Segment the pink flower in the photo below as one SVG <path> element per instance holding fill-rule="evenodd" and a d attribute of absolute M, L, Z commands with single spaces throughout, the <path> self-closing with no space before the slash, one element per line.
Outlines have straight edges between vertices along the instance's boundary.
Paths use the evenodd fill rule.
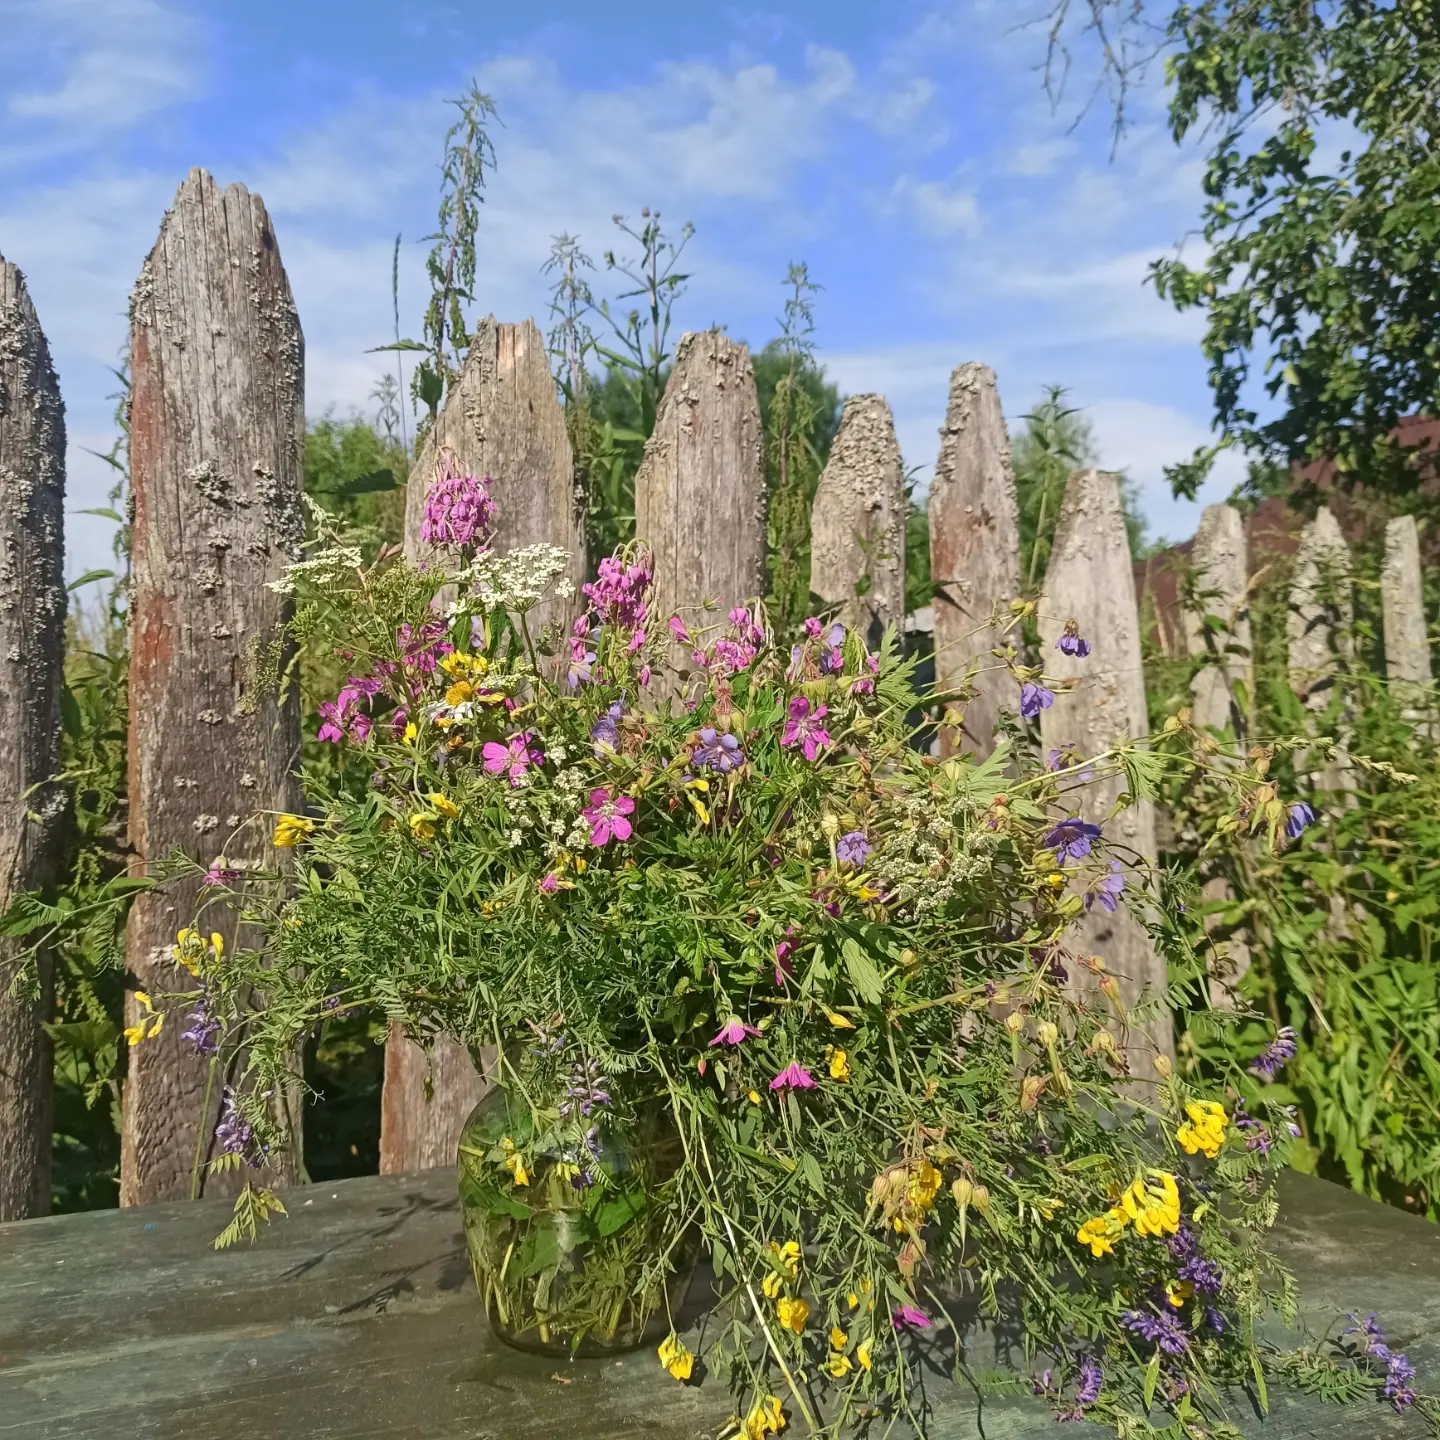
<path fill-rule="evenodd" d="M 807 1070 L 796 1062 L 792 1063 L 776 1075 L 769 1085 L 770 1090 L 815 1088 L 815 1081 Z"/>
<path fill-rule="evenodd" d="M 807 761 L 814 761 L 821 748 L 831 743 L 829 734 L 821 722 L 829 712 L 824 704 L 812 708 L 808 698 L 800 694 L 792 700 L 789 709 L 789 716 L 781 741 L 782 746 L 791 747 L 799 744 Z"/>
<path fill-rule="evenodd" d="M 874 681 L 870 678 L 863 678 L 852 682 L 850 689 L 852 695 L 863 695 L 868 696 L 874 694 Z"/>
<path fill-rule="evenodd" d="M 922 1329 L 927 1329 L 931 1327 L 931 1323 L 927 1315 L 922 1311 L 907 1304 L 896 1309 L 893 1314 L 893 1322 L 897 1328 L 903 1325 L 911 1328 Z"/>
<path fill-rule="evenodd" d="M 642 666 L 638 676 L 638 682 L 641 687 L 648 687 L 651 679 L 651 667 L 647 664 Z"/>
<path fill-rule="evenodd" d="M 590 805 L 581 812 L 591 827 L 590 844 L 601 848 L 613 838 L 621 843 L 632 836 L 632 825 L 627 817 L 634 813 L 634 799 L 623 794 L 612 798 L 607 789 L 595 789 L 590 792 Z"/>
<path fill-rule="evenodd" d="M 460 473 L 452 461 L 446 456 L 426 493 L 420 537 L 425 544 L 486 547 L 489 542 L 489 528 L 494 516 L 495 506 L 490 494 L 491 479 Z"/>
<path fill-rule="evenodd" d="M 822 634 L 822 622 L 816 617 L 809 617 L 804 622 L 804 629 L 807 637 L 812 639 L 817 638 Z"/>
<path fill-rule="evenodd" d="M 538 888 L 542 893 L 551 894 L 558 892 L 558 877 L 553 873 L 549 873 L 538 882 Z"/>
<path fill-rule="evenodd" d="M 482 750 L 485 769 L 496 776 L 507 774 L 511 787 L 521 785 L 527 768 L 543 763 L 543 752 L 531 745 L 533 737 L 530 731 L 513 734 L 507 744 L 491 741 L 486 743 Z"/>
<path fill-rule="evenodd" d="M 745 1024 L 736 1018 L 732 1018 L 724 1024 L 716 1035 L 709 1043 L 710 1048 L 720 1045 L 738 1046 L 748 1037 L 759 1036 L 759 1031 Z"/>
<path fill-rule="evenodd" d="M 797 932 L 794 925 L 787 927 L 785 937 L 775 945 L 776 966 L 774 976 L 776 987 L 783 987 L 786 977 L 793 976 L 793 964 L 789 958 L 796 947 L 791 937 Z"/>
<path fill-rule="evenodd" d="M 668 627 L 678 643 L 690 646 L 693 642 L 686 626 L 679 616 L 671 616 L 667 622 Z"/>

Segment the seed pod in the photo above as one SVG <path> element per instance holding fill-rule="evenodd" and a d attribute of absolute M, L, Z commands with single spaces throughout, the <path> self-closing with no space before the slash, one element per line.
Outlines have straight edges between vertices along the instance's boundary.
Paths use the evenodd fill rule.
<path fill-rule="evenodd" d="M 1057 1026 L 1052 1022 L 1047 1020 L 1040 1023 L 1037 1027 L 1037 1039 L 1049 1049 L 1053 1049 L 1057 1043 L 1059 1034 Z"/>
<path fill-rule="evenodd" d="M 1018 1011 L 1013 1011 L 1006 1017 L 1005 1026 L 1010 1032 L 1018 1035 L 1024 1026 L 1025 1020 L 1023 1015 Z"/>

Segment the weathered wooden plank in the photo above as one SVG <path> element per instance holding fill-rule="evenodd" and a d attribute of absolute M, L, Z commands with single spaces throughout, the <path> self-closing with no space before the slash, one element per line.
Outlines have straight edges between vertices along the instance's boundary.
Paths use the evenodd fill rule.
<path fill-rule="evenodd" d="M 491 546 L 500 553 L 538 544 L 556 545 L 574 556 L 569 583 L 577 588 L 584 576 L 584 539 L 570 443 L 542 337 L 533 319 L 520 324 L 498 323 L 492 315 L 478 325 L 458 381 L 451 390 L 410 474 L 406 508 L 406 549 L 411 556 L 423 558 L 427 548 L 421 538 L 425 494 L 435 475 L 437 456 L 448 451 L 462 468 L 479 477 L 490 477 L 496 509 Z M 428 1053 L 396 1028 L 387 1043 L 381 1122 L 380 1172 L 395 1173 L 453 1164 L 462 1122 L 487 1088 L 463 1047 L 445 1036 L 435 1039 Z M 565 625 L 572 616 L 572 603 L 558 598 L 531 612 L 532 625 Z"/>
<path fill-rule="evenodd" d="M 1082 756 L 1099 755 L 1123 739 L 1143 737 L 1149 730 L 1129 541 L 1115 475 L 1084 469 L 1070 475 L 1049 563 L 1040 620 L 1041 652 L 1047 673 L 1072 684 L 1040 715 L 1042 742 L 1047 749 L 1074 746 Z M 1075 948 L 1101 957 L 1116 980 L 1127 1011 L 1143 999 L 1163 998 L 1167 972 L 1142 926 L 1122 907 L 1112 916 L 1097 905 L 1081 922 Z M 1079 812 L 1091 823 L 1104 824 L 1107 841 L 1123 855 L 1127 850 L 1148 861 L 1156 856 L 1154 805 L 1144 800 L 1107 819 L 1118 796 L 1126 787 L 1122 776 L 1084 786 Z M 1135 1074 L 1149 1078 L 1154 1053 L 1174 1054 L 1168 1012 L 1133 1028 L 1127 1046 Z M 1055 647 L 1067 621 L 1073 619 L 1092 648 L 1088 658 L 1070 658 Z M 1086 972 L 1075 966 L 1071 984 L 1092 983 Z"/>
<path fill-rule="evenodd" d="M 1352 561 L 1337 520 L 1328 507 L 1321 507 L 1304 529 L 1295 559 L 1288 605 L 1287 626 L 1289 684 L 1316 718 L 1329 707 L 1338 678 L 1350 652 L 1353 620 Z M 1315 770 L 1312 781 L 1323 791 L 1337 791 L 1345 789 L 1350 766 L 1342 757 Z M 1343 723 L 1330 727 L 1329 738 L 1343 738 Z"/>
<path fill-rule="evenodd" d="M 1396 516 L 1387 523 L 1381 582 L 1383 628 L 1387 678 L 1394 694 L 1418 719 L 1433 704 L 1430 648 L 1428 640 L 1417 525 L 1413 516 Z"/>
<path fill-rule="evenodd" d="M 277 1222 L 254 1247 L 215 1253 L 207 1243 L 228 1216 L 224 1202 L 81 1214 L 0 1227 L 0 1426 L 29 1440 L 90 1440 L 101 1435 L 163 1440 L 228 1440 L 243 1433 L 278 1440 L 349 1440 L 396 1435 L 446 1440 L 695 1440 L 715 1434 L 733 1407 L 720 1375 L 691 1387 L 673 1383 L 647 1349 L 613 1360 L 561 1364 L 503 1348 L 489 1332 L 468 1271 L 451 1171 L 310 1186 L 292 1196 L 291 1219 Z M 1309 1177 L 1283 1176 L 1276 1253 L 1298 1276 L 1302 1317 L 1316 1335 L 1335 1328 L 1345 1314 L 1379 1312 L 1394 1346 L 1406 1350 L 1428 1389 L 1440 1371 L 1440 1228 Z M 1380 1402 L 1337 1408 L 1271 1385 L 1271 1416 L 1263 1423 L 1243 1396 L 1232 1397 L 1232 1416 L 1246 1440 L 1398 1440 L 1424 1432 Z M 1040 1440 L 1056 1434 L 1052 1412 L 1028 1397 L 976 1403 L 948 1378 L 949 1364 L 939 1355 L 929 1387 L 931 1440 Z M 989 1366 L 989 1337 L 970 1334 L 966 1358 L 976 1369 Z"/>
<path fill-rule="evenodd" d="M 883 632 L 893 625 L 899 632 L 905 615 L 905 532 L 907 504 L 902 461 L 890 407 L 880 395 L 867 394 L 848 397 L 812 506 L 810 591 L 836 608 L 841 624 L 860 631 L 870 649 L 878 649 Z"/>
<path fill-rule="evenodd" d="M 19 269 L 0 257 L 0 909 L 17 893 L 51 884 L 59 861 L 65 800 L 62 790 L 45 782 L 58 771 L 66 593 L 63 577 L 63 517 L 66 441 L 63 405 L 47 344 Z M 49 1209 L 53 1051 L 42 1026 L 49 1017 L 52 994 L 49 957 L 39 957 L 38 999 L 12 990 L 24 941 L 0 939 L 0 1222 L 41 1214 Z"/>
<path fill-rule="evenodd" d="M 747 349 L 717 330 L 684 334 L 676 349 L 674 365 L 635 481 L 637 538 L 648 543 L 654 556 L 657 605 L 662 613 L 716 600 L 721 614 L 764 593 L 765 499 L 762 425 L 751 360 Z"/>
<path fill-rule="evenodd" d="M 935 584 L 934 635 L 937 686 L 942 690 L 958 685 L 973 660 L 981 662 L 974 684 L 977 694 L 965 704 L 960 736 L 946 732 L 947 748 L 971 750 L 981 759 L 992 751 L 999 709 L 1013 699 L 1008 674 L 988 654 L 1000 639 L 988 623 L 995 605 L 1015 598 L 1020 592 L 1019 526 L 1010 447 L 993 371 L 980 363 L 965 362 L 951 376 L 947 413 L 928 501 L 932 580 Z"/>
<path fill-rule="evenodd" d="M 281 702 L 259 682 L 278 656 L 288 603 L 267 587 L 297 557 L 302 534 L 303 338 L 275 235 L 262 201 L 238 184 L 221 191 L 207 171 L 194 169 L 181 185 L 131 299 L 131 479 L 134 502 L 129 745 L 130 837 L 138 872 L 180 847 L 198 858 L 269 859 L 269 821 L 250 816 L 298 808 L 299 708 L 294 688 Z M 204 1170 L 225 1080 L 173 1025 L 131 1050 L 124 1096 L 121 1204 L 189 1197 L 196 1176 L 201 1189 L 234 1187 L 235 1176 L 206 1181 Z M 177 929 L 191 922 L 198 893 L 193 883 L 138 897 L 129 918 L 127 1024 L 140 1018 L 134 991 L 182 991 L 192 982 L 169 957 Z M 233 916 L 216 911 L 213 925 L 234 945 Z"/>

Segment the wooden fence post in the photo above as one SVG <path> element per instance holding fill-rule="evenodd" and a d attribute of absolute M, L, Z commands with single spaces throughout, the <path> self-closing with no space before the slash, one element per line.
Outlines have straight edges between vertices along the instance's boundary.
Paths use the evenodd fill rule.
<path fill-rule="evenodd" d="M 637 537 L 649 544 L 654 555 L 656 599 L 661 613 L 713 599 L 719 603 L 720 613 L 765 593 L 765 494 L 762 425 L 749 350 L 718 331 L 684 334 L 676 349 L 674 365 L 635 482 Z"/>
<path fill-rule="evenodd" d="M 1040 619 L 1041 651 L 1047 673 L 1074 683 L 1040 714 L 1042 743 L 1047 749 L 1074 746 L 1082 756 L 1097 755 L 1126 737 L 1137 738 L 1149 732 L 1133 574 L 1127 533 L 1116 476 L 1086 469 L 1070 475 L 1052 549 Z M 1112 916 L 1096 905 L 1080 924 L 1078 942 L 1104 961 L 1107 972 L 1115 977 L 1127 1012 L 1143 999 L 1164 1001 L 1167 973 L 1144 928 L 1122 905 Z M 1144 800 L 1107 819 L 1117 797 L 1126 788 L 1123 775 L 1084 786 L 1080 810 L 1083 819 L 1106 826 L 1106 839 L 1153 862 L 1156 854 L 1154 805 Z M 1125 1044 L 1137 1080 L 1152 1079 L 1151 1062 L 1156 1053 L 1174 1056 L 1169 1012 L 1163 1011 L 1131 1033 Z M 1066 621 L 1073 618 L 1093 649 L 1086 659 L 1070 659 L 1055 647 Z M 1087 973 L 1072 965 L 1071 984 L 1078 989 Z"/>
<path fill-rule="evenodd" d="M 1420 720 L 1430 708 L 1432 675 L 1425 612 L 1417 526 L 1413 515 L 1393 517 L 1387 524 L 1381 584 L 1386 674 L 1395 696 Z"/>
<path fill-rule="evenodd" d="M 960 736 L 947 729 L 943 743 L 948 752 L 969 748 L 979 759 L 991 754 L 998 714 L 1010 685 L 1008 674 L 988 653 L 1001 641 L 988 622 L 995 604 L 1015 598 L 1020 592 L 1019 525 L 1010 446 L 992 369 L 969 361 L 957 367 L 951 377 L 948 407 L 928 503 L 932 579 L 935 585 L 934 638 L 937 689 L 945 690 L 959 685 L 974 660 L 980 663 L 973 684 L 978 693 L 965 704 Z"/>
<path fill-rule="evenodd" d="M 425 497 L 440 449 L 448 449 L 471 474 L 490 477 L 496 509 L 492 544 L 499 553 L 544 543 L 563 548 L 574 557 L 570 579 L 577 587 L 584 575 L 584 530 L 576 499 L 571 448 L 542 336 L 532 319 L 520 324 L 498 324 L 492 315 L 477 327 L 458 382 L 450 391 L 409 477 L 406 510 L 406 549 L 413 558 L 424 553 L 420 532 Z M 387 1042 L 380 1147 L 380 1173 L 398 1173 L 454 1164 L 462 1124 L 489 1084 L 477 1072 L 465 1047 L 449 1037 L 434 1037 L 428 1052 L 394 1026 Z M 536 624 L 565 624 L 571 618 L 573 602 L 557 599 L 532 611 Z"/>
<path fill-rule="evenodd" d="M 1351 590 L 1352 567 L 1348 548 L 1335 516 L 1324 506 L 1303 530 L 1294 566 L 1287 620 L 1289 684 L 1313 715 L 1329 706 L 1341 663 L 1350 654 L 1353 605 Z M 1320 789 L 1333 791 L 1345 788 L 1350 765 L 1340 756 L 1311 776 Z"/>
<path fill-rule="evenodd" d="M 0 908 L 17 892 L 48 885 L 55 877 L 62 841 L 63 791 L 46 783 L 58 770 L 66 592 L 63 577 L 63 513 L 66 445 L 63 407 L 48 348 L 20 271 L 0 257 L 0 668 Z M 42 1026 L 49 1019 L 52 989 L 48 956 L 39 957 L 38 1000 L 12 990 L 24 941 L 0 939 L 0 1222 L 44 1214 L 51 1199 L 52 1048 Z"/>
<path fill-rule="evenodd" d="M 295 811 L 299 805 L 300 704 L 293 685 L 282 702 L 260 680 L 283 656 L 279 632 L 290 606 L 268 587 L 298 555 L 302 536 L 303 338 L 272 226 L 260 197 L 235 184 L 221 191 L 206 171 L 194 168 L 181 185 L 131 298 L 131 477 L 134 505 L 129 712 L 130 839 L 140 873 L 178 847 L 201 859 L 277 860 L 269 845 L 271 816 L 245 824 L 257 812 Z M 205 1176 L 226 1075 L 182 1038 L 180 1024 L 131 1049 L 123 1104 L 121 1205 L 234 1191 L 243 1176 Z M 176 932 L 194 916 L 198 886 L 191 882 L 136 897 L 128 922 L 126 1023 L 139 1019 L 136 990 L 183 991 L 191 979 L 169 956 Z M 282 1181 L 293 1174 L 300 1138 L 300 1116 L 292 1115 L 295 1149 L 267 1178 Z"/>
<path fill-rule="evenodd" d="M 1248 698 L 1251 686 L 1248 547 L 1243 516 L 1231 505 L 1217 504 L 1204 508 L 1191 554 L 1196 590 L 1201 593 L 1201 613 L 1186 608 L 1183 616 L 1188 654 L 1193 658 L 1212 657 L 1192 680 L 1192 721 L 1198 728 L 1222 731 L 1230 727 L 1238 740 L 1246 737 L 1246 712 L 1235 687 L 1243 685 Z M 1209 981 L 1210 1002 L 1217 1008 L 1233 1008 L 1235 989 L 1252 963 L 1249 946 L 1239 930 L 1220 936 L 1220 916 L 1212 915 L 1205 921 L 1219 948 L 1218 961 Z M 1224 875 L 1210 875 L 1201 886 L 1206 903 L 1233 902 L 1234 896 Z M 1225 622 L 1218 632 L 1202 625 L 1207 616 Z"/>
<path fill-rule="evenodd" d="M 880 395 L 867 394 L 848 397 L 812 506 L 810 591 L 838 609 L 840 623 L 860 631 L 870 649 L 877 650 L 885 630 L 894 625 L 899 635 L 905 616 L 905 549 L 906 501 L 902 461 L 889 405 Z"/>

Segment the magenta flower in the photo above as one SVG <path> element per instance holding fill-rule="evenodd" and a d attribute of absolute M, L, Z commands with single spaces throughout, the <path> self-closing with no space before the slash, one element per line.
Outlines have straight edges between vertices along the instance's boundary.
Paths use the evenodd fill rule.
<path fill-rule="evenodd" d="M 791 747 L 799 744 L 807 761 L 814 761 L 821 748 L 831 743 L 830 737 L 822 722 L 828 712 L 827 707 L 823 704 L 813 708 L 808 698 L 802 695 L 794 698 L 790 703 L 789 716 L 781 741 L 782 746 Z"/>
<path fill-rule="evenodd" d="M 815 1088 L 815 1081 L 808 1071 L 797 1062 L 793 1062 L 776 1075 L 769 1087 L 772 1091 L 784 1089 L 804 1089 Z"/>
<path fill-rule="evenodd" d="M 716 1035 L 709 1043 L 710 1048 L 720 1045 L 738 1046 L 748 1037 L 757 1037 L 760 1032 L 736 1018 L 732 1018 L 724 1024 Z"/>
<path fill-rule="evenodd" d="M 581 590 L 604 621 L 626 630 L 632 630 L 644 624 L 648 612 L 644 598 L 653 574 L 646 564 L 624 565 L 614 556 L 603 558 L 598 564 L 596 581 L 583 585 Z"/>
<path fill-rule="evenodd" d="M 626 817 L 634 813 L 634 799 L 625 795 L 612 796 L 607 789 L 595 789 L 590 792 L 590 805 L 581 812 L 591 827 L 590 844 L 600 848 L 613 839 L 620 842 L 628 840 L 633 833 L 631 821 Z"/>
<path fill-rule="evenodd" d="M 679 616 L 671 616 L 666 624 L 677 642 L 683 645 L 693 645 L 693 640 L 684 623 Z"/>
<path fill-rule="evenodd" d="M 906 1304 L 896 1309 L 893 1314 L 893 1321 L 896 1327 L 904 1326 L 916 1329 L 930 1329 L 931 1323 L 927 1315 L 922 1311 L 913 1306 Z"/>
<path fill-rule="evenodd" d="M 547 873 L 538 883 L 539 892 L 549 894 L 557 893 L 559 887 L 558 876 L 553 873 Z"/>
<path fill-rule="evenodd" d="M 483 746 L 482 754 L 486 771 L 496 776 L 507 775 L 512 788 L 523 783 L 526 769 L 543 763 L 543 752 L 531 745 L 533 735 L 527 731 L 513 734 L 506 745 L 495 741 L 488 742 Z"/>
<path fill-rule="evenodd" d="M 484 548 L 489 542 L 489 527 L 495 514 L 495 504 L 490 495 L 491 478 L 478 479 L 473 475 L 459 473 L 447 459 L 426 493 L 420 538 L 426 544 Z"/>
<path fill-rule="evenodd" d="M 806 636 L 812 639 L 819 638 L 823 630 L 822 622 L 816 617 L 809 617 L 803 623 Z"/>
<path fill-rule="evenodd" d="M 776 965 L 774 975 L 774 980 L 777 987 L 783 987 L 786 977 L 793 976 L 793 964 L 790 958 L 795 949 L 795 943 L 792 937 L 797 933 L 797 927 L 793 925 L 787 927 L 784 938 L 775 945 Z"/>

